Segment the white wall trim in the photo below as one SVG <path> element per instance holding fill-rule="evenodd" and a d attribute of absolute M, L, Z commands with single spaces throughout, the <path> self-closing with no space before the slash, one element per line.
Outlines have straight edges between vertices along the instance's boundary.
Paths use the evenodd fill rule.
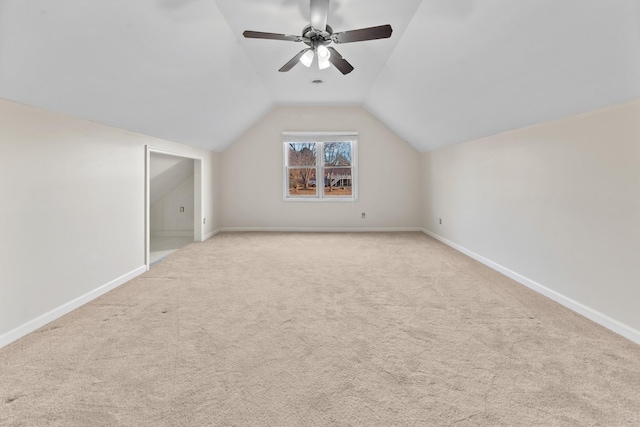
<path fill-rule="evenodd" d="M 112 290 L 147 271 L 146 265 L 143 265 L 111 281 L 106 284 L 83 295 L 56 308 L 0 336 L 0 348 L 1 348 L 17 340 L 38 329 L 72 311 Z"/>
<path fill-rule="evenodd" d="M 150 235 L 153 237 L 194 237 L 194 230 L 159 230 L 157 231 L 151 231 Z"/>
<path fill-rule="evenodd" d="M 203 241 L 204 241 L 212 237 L 222 231 L 222 229 L 220 228 L 217 229 L 211 232 L 204 235 L 203 237 Z"/>
<path fill-rule="evenodd" d="M 536 282 L 486 258 L 424 228 L 421 230 L 426 234 L 436 239 L 483 264 L 493 269 L 523 285 L 547 297 L 569 309 L 618 334 L 640 345 L 640 331 L 639 331 L 612 318 L 542 285 Z"/>
<path fill-rule="evenodd" d="M 365 228 L 317 228 L 295 227 L 224 227 L 219 230 L 225 232 L 410 232 L 423 231 L 423 229 L 419 227 L 387 227 Z"/>

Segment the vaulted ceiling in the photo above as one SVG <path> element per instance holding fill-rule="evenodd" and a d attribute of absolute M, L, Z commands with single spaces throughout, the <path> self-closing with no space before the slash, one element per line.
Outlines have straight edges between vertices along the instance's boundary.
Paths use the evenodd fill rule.
<path fill-rule="evenodd" d="M 242 38 L 242 31 L 251 30 L 299 35 L 309 20 L 309 0 L 0 0 L 0 97 L 173 141 L 221 151 L 276 105 L 360 105 L 419 150 L 424 151 L 610 105 L 640 97 L 640 1 L 634 0 L 331 0 L 328 22 L 336 32 L 391 23 L 392 38 L 334 46 L 356 69 L 345 77 L 334 67 L 325 70 L 299 65 L 286 74 L 277 70 L 302 49 L 301 43 Z"/>

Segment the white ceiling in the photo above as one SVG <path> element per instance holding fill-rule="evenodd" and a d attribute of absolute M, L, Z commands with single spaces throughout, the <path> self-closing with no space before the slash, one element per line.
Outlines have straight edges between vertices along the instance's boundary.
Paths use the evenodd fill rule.
<path fill-rule="evenodd" d="M 272 101 L 279 105 L 306 105 L 310 104 L 339 105 L 361 105 L 406 29 L 420 4 L 420 0 L 380 1 L 331 0 L 328 24 L 337 32 L 386 24 L 390 24 L 393 29 L 392 37 L 388 39 L 333 45 L 336 50 L 355 67 L 354 71 L 344 76 L 334 67 L 320 71 L 315 62 L 309 69 L 300 64 L 287 73 L 277 72 L 281 67 L 299 52 L 307 46 L 302 43 L 268 40 L 247 39 L 240 37 L 240 43 L 268 90 Z M 310 20 L 310 0 L 244 0 L 217 0 L 218 5 L 234 34 L 241 35 L 244 30 L 251 30 L 299 35 Z M 322 79 L 325 83 L 320 86 L 310 84 L 313 79 Z"/>
<path fill-rule="evenodd" d="M 332 67 L 323 71 L 299 65 L 286 74 L 276 71 L 305 46 L 300 43 L 242 38 L 244 29 L 298 35 L 309 21 L 309 0 L 0 0 L 0 97 L 166 139 L 215 150 L 223 150 L 275 105 L 361 105 L 420 151 L 424 151 L 629 100 L 640 97 L 640 0 L 332 0 L 328 22 L 336 32 L 391 23 L 394 31 L 390 39 L 334 45 L 356 69 L 345 77 Z M 310 83 L 316 77 L 326 81 L 322 86 Z"/>

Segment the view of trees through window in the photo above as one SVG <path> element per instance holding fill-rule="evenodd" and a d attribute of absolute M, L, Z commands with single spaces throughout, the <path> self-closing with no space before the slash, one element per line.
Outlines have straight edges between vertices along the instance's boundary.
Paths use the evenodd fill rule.
<path fill-rule="evenodd" d="M 287 148 L 288 198 L 307 197 L 321 198 L 340 197 L 353 197 L 353 163 L 352 159 L 353 149 L 351 142 L 290 142 L 286 144 Z"/>
<path fill-rule="evenodd" d="M 289 143 L 288 163 L 289 169 L 289 194 L 292 196 L 316 196 L 317 174 L 317 143 Z"/>
<path fill-rule="evenodd" d="M 347 196 L 352 196 L 352 177 L 351 144 L 347 142 L 329 142 L 324 144 L 324 174 L 325 178 L 324 191 L 324 197 L 340 195 Z"/>

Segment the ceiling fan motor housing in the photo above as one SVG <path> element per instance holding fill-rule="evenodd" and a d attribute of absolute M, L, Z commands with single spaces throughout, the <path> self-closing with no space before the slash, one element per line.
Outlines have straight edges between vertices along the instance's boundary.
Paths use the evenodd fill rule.
<path fill-rule="evenodd" d="M 328 24 L 325 31 L 318 30 L 309 25 L 308 25 L 302 30 L 302 35 L 304 43 L 314 49 L 321 45 L 329 45 L 332 41 L 333 30 Z"/>

